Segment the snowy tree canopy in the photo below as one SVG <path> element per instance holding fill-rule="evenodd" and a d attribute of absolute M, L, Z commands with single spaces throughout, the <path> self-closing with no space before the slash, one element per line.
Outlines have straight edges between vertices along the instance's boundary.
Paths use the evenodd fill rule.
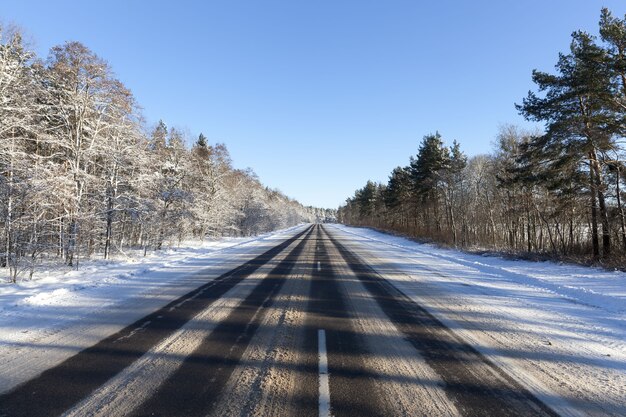
<path fill-rule="evenodd" d="M 15 281 L 22 271 L 31 273 L 41 256 L 54 256 L 75 267 L 81 258 L 95 256 L 107 257 L 128 247 L 142 247 L 146 252 L 183 239 L 230 235 L 252 235 L 307 222 L 321 221 L 334 217 L 333 211 L 305 207 L 277 191 L 264 187 L 253 172 L 234 169 L 225 144 L 211 144 L 203 133 L 194 142 L 184 132 L 159 121 L 153 129 L 144 129 L 142 116 L 132 94 L 114 75 L 108 64 L 80 42 L 70 42 L 52 48 L 46 61 L 39 60 L 23 45 L 20 33 L 0 28 L 0 266 L 7 269 L 10 280 Z"/>

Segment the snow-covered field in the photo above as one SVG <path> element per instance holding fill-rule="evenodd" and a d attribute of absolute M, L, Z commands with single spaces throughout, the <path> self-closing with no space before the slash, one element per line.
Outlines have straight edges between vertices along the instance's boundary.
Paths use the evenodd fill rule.
<path fill-rule="evenodd" d="M 0 393 L 28 379 L 140 318 L 184 294 L 276 245 L 306 226 L 302 225 L 281 231 L 255 237 L 226 239 L 201 242 L 188 242 L 178 247 L 150 253 L 145 258 L 138 252 L 136 257 L 121 258 L 109 261 L 97 260 L 83 262 L 77 271 L 68 268 L 39 272 L 32 281 L 26 281 L 16 284 L 0 283 Z"/>
<path fill-rule="evenodd" d="M 626 415 L 626 273 L 587 267 L 552 263 L 507 260 L 496 257 L 475 255 L 419 243 L 367 229 L 332 225 L 337 234 L 351 237 L 349 246 L 405 294 L 426 308 L 445 324 L 541 397 L 547 403 L 564 415 L 595 415 L 598 406 L 604 409 L 603 415 Z"/>

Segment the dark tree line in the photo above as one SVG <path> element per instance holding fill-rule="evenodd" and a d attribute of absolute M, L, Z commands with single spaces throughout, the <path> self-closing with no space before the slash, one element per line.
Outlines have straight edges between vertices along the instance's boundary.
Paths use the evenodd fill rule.
<path fill-rule="evenodd" d="M 481 155 L 467 159 L 456 142 L 450 147 L 445 147 L 439 134 L 425 136 L 416 156 L 411 158 L 408 166 L 394 169 L 387 184 L 368 183 L 339 209 L 339 220 L 348 224 L 371 226 L 461 247 L 482 247 L 516 252 L 545 253 L 562 256 L 584 257 L 605 262 L 622 262 L 626 253 L 626 220 L 623 207 L 625 171 L 623 142 L 626 126 L 626 19 L 615 18 L 606 8 L 601 11 L 599 38 L 581 31 L 573 32 L 569 53 L 559 55 L 555 74 L 533 70 L 532 78 L 538 90 L 530 93 L 516 107 L 526 119 L 544 123 L 543 132 L 524 132 L 512 125 L 501 128 L 494 151 L 489 155 Z"/>
<path fill-rule="evenodd" d="M 303 206 L 279 192 L 263 186 L 254 173 L 234 168 L 224 144 L 210 144 L 202 134 L 194 141 L 181 131 L 160 122 L 153 128 L 146 129 L 133 95 L 113 74 L 109 65 L 81 43 L 71 42 L 53 48 L 45 62 L 24 47 L 19 31 L 0 27 L 0 271 L 14 283 L 21 271 L 32 274 L 42 256 L 54 257 L 76 267 L 80 259 L 97 255 L 106 258 L 127 248 L 159 249 L 165 244 L 192 237 L 257 234 L 334 215 L 327 211 Z"/>

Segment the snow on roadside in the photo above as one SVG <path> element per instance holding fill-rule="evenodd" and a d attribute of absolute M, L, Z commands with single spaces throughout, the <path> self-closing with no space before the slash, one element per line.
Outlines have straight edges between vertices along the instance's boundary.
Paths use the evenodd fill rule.
<path fill-rule="evenodd" d="M 70 304 L 69 298 L 82 298 L 85 291 L 108 291 L 108 287 L 118 287 L 131 282 L 150 280 L 150 272 L 160 271 L 195 260 L 212 256 L 217 252 L 263 239 L 275 234 L 269 233 L 264 235 L 252 237 L 229 238 L 201 241 L 187 241 L 175 247 L 167 247 L 160 251 L 150 251 L 144 258 L 143 251 L 127 252 L 127 256 L 119 255 L 113 260 L 89 260 L 81 261 L 79 269 L 75 269 L 62 265 L 51 266 L 57 270 L 38 271 L 32 280 L 22 280 L 15 284 L 0 281 L 0 311 L 13 310 L 18 307 L 40 307 Z M 80 299 L 74 301 L 80 304 Z"/>
<path fill-rule="evenodd" d="M 36 275 L 35 279 L 14 284 L 0 283 L 0 392 L 4 391 L 109 335 L 184 294 L 287 239 L 305 227 L 301 225 L 255 237 L 231 238 L 201 242 L 186 242 L 175 248 L 169 248 L 143 256 L 137 251 L 136 256 L 105 261 L 101 260 L 83 261 L 78 271 L 66 268 L 46 271 Z"/>
<path fill-rule="evenodd" d="M 626 273 L 618 271 L 609 271 L 599 268 L 557 263 L 548 261 L 538 262 L 505 259 L 488 255 L 482 256 L 449 249 L 442 249 L 430 244 L 422 244 L 397 236 L 390 235 L 363 228 L 350 228 L 338 225 L 344 232 L 363 237 L 373 242 L 378 242 L 404 250 L 425 253 L 436 258 L 475 269 L 486 275 L 490 275 L 528 286 L 535 287 L 562 297 L 568 298 L 582 304 L 600 308 L 617 313 L 626 313 Z"/>
<path fill-rule="evenodd" d="M 492 256 L 482 256 L 420 243 L 368 229 L 333 225 L 337 233 L 349 238 L 348 245 L 406 295 L 428 310 L 456 333 L 532 390 L 548 404 L 564 415 L 626 415 L 626 273 L 573 265 L 505 259 Z"/>

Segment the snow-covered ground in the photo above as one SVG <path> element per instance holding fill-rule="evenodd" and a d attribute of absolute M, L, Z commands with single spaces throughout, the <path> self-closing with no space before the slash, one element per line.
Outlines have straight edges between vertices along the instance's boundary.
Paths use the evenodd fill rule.
<path fill-rule="evenodd" d="M 366 229 L 329 224 L 328 229 L 407 295 L 432 313 L 454 331 L 563 415 L 626 415 L 626 273 L 547 262 L 516 261 L 443 249 Z M 180 296 L 285 240 L 304 225 L 289 230 L 257 237 L 190 244 L 141 257 L 104 261 L 85 262 L 78 271 L 64 270 L 39 274 L 34 281 L 0 285 L 0 393 L 32 377 Z"/>
<path fill-rule="evenodd" d="M 177 247 L 150 253 L 145 258 L 140 251 L 133 257 L 126 257 L 108 261 L 96 260 L 83 262 L 77 271 L 66 268 L 38 272 L 31 281 L 24 281 L 17 284 L 0 283 L 0 393 L 54 365 L 184 294 L 278 244 L 306 226 L 302 225 L 288 229 L 255 237 L 225 239 L 201 242 L 188 242 Z"/>
<path fill-rule="evenodd" d="M 348 246 L 389 280 L 407 296 L 426 308 L 445 324 L 541 397 L 545 402 L 564 415 L 626 415 L 626 273 L 586 267 L 543 262 L 507 260 L 497 257 L 475 255 L 419 243 L 367 229 L 333 225 L 336 235 L 350 239 Z"/>

